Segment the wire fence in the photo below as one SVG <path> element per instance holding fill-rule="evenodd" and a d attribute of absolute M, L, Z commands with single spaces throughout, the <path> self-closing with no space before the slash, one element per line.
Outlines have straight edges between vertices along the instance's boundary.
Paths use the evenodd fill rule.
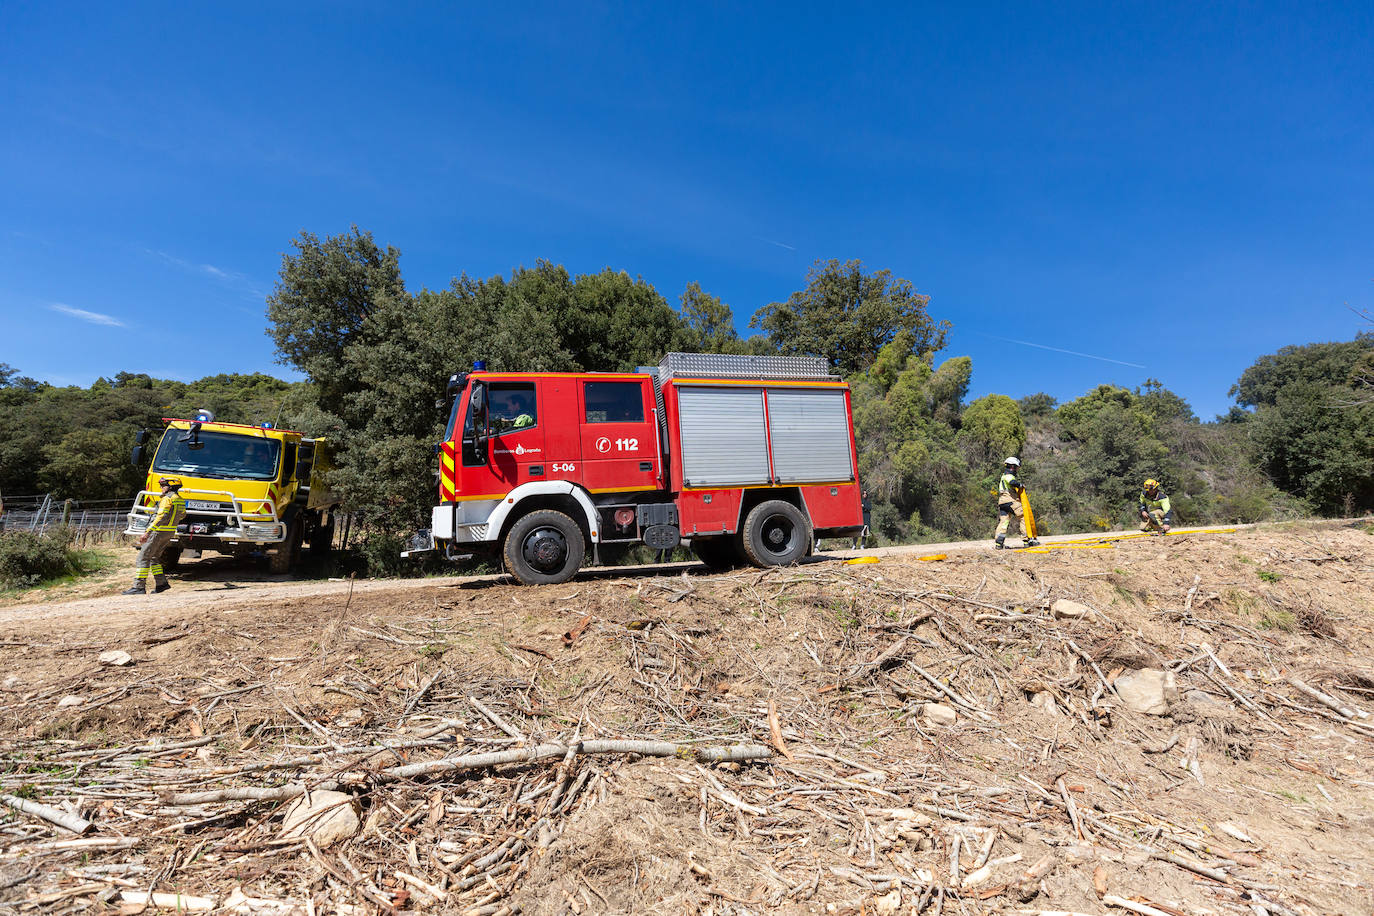
<path fill-rule="evenodd" d="M 29 496 L 4 497 L 4 514 L 0 524 L 5 531 L 27 531 L 40 534 L 64 526 L 80 532 L 122 532 L 127 526 L 131 499 L 92 500 L 62 500 L 47 494 Z"/>

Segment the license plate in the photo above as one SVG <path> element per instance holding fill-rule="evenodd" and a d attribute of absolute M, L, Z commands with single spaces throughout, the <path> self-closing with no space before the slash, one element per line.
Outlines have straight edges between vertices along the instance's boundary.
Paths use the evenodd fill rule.
<path fill-rule="evenodd" d="M 186 506 L 190 509 L 207 510 L 219 510 L 220 504 L 216 502 L 200 501 L 188 501 Z"/>

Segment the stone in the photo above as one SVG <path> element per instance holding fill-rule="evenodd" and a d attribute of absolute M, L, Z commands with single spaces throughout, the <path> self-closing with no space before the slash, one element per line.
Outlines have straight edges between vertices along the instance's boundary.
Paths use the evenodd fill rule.
<path fill-rule="evenodd" d="M 285 814 L 280 834 L 283 839 L 298 839 L 309 837 L 321 848 L 326 848 L 354 835 L 361 826 L 356 799 L 351 795 L 335 791 L 318 790 L 299 797 L 291 804 Z"/>
<path fill-rule="evenodd" d="M 899 885 L 885 895 L 874 900 L 874 911 L 880 916 L 894 916 L 900 910 L 902 903 L 902 895 L 901 886 Z"/>
<path fill-rule="evenodd" d="M 59 700 L 57 704 L 58 708 L 77 706 L 84 703 L 84 698 L 78 695 L 66 695 Z"/>
<path fill-rule="evenodd" d="M 134 661 L 128 652 L 121 650 L 109 650 L 99 654 L 98 660 L 101 665 L 122 667 L 131 665 Z"/>
<path fill-rule="evenodd" d="M 1168 715 L 1172 704 L 1178 702 L 1179 694 L 1174 673 L 1155 669 L 1139 669 L 1118 677 L 1113 685 L 1127 707 L 1137 712 L 1152 715 Z"/>
<path fill-rule="evenodd" d="M 1185 699 L 1198 705 L 1224 707 L 1227 705 L 1215 697 L 1205 691 L 1197 689 L 1188 690 L 1184 695 Z"/>
<path fill-rule="evenodd" d="M 1094 610 L 1086 605 L 1066 599 L 1057 599 L 1051 606 L 1051 614 L 1057 619 L 1075 619 L 1090 618 L 1096 615 Z"/>
<path fill-rule="evenodd" d="M 957 714 L 955 709 L 949 705 L 938 703 L 924 703 L 922 709 L 922 714 L 927 724 L 946 726 L 953 726 L 957 720 Z"/>

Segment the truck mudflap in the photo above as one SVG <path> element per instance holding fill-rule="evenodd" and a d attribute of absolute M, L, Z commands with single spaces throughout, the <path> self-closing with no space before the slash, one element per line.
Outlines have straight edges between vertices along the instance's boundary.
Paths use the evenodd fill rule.
<path fill-rule="evenodd" d="M 228 541 L 244 541 L 266 544 L 280 543 L 286 539 L 286 525 L 269 502 L 260 498 L 246 500 L 229 492 L 183 488 L 180 492 L 186 503 L 187 520 L 177 533 Z M 147 531 L 156 509 L 159 492 L 144 490 L 137 495 L 129 513 L 125 534 L 141 535 Z M 192 516 L 212 519 L 211 524 L 194 521 Z M 223 529 L 212 531 L 208 530 L 215 523 L 223 524 Z M 196 524 L 206 524 L 206 531 L 195 531 Z M 263 505 L 270 507 L 266 513 L 260 509 Z"/>

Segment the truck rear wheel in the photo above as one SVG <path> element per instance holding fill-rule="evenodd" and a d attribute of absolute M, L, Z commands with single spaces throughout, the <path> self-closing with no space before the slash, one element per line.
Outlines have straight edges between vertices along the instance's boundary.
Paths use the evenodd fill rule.
<path fill-rule="evenodd" d="M 691 548 L 699 560 L 712 570 L 725 570 L 741 565 L 746 561 L 736 539 L 732 535 L 707 538 L 693 538 Z"/>
<path fill-rule="evenodd" d="M 520 518 L 513 524 L 506 537 L 504 547 L 504 560 L 508 571 L 523 584 L 556 584 L 569 580 L 581 566 L 585 555 L 586 543 L 580 528 L 567 514 L 554 510 L 536 510 Z"/>
<path fill-rule="evenodd" d="M 746 518 L 741 537 L 744 552 L 751 563 L 760 567 L 784 566 L 797 562 L 805 556 L 810 544 L 812 533 L 811 526 L 805 515 L 796 506 L 781 500 L 770 500 L 760 504 L 750 511 Z"/>
<path fill-rule="evenodd" d="M 312 558 L 319 559 L 328 557 L 331 551 L 335 527 L 333 514 L 330 514 L 328 523 L 322 525 L 319 521 L 320 516 L 316 515 L 312 522 L 307 540 L 309 547 L 309 553 Z"/>

